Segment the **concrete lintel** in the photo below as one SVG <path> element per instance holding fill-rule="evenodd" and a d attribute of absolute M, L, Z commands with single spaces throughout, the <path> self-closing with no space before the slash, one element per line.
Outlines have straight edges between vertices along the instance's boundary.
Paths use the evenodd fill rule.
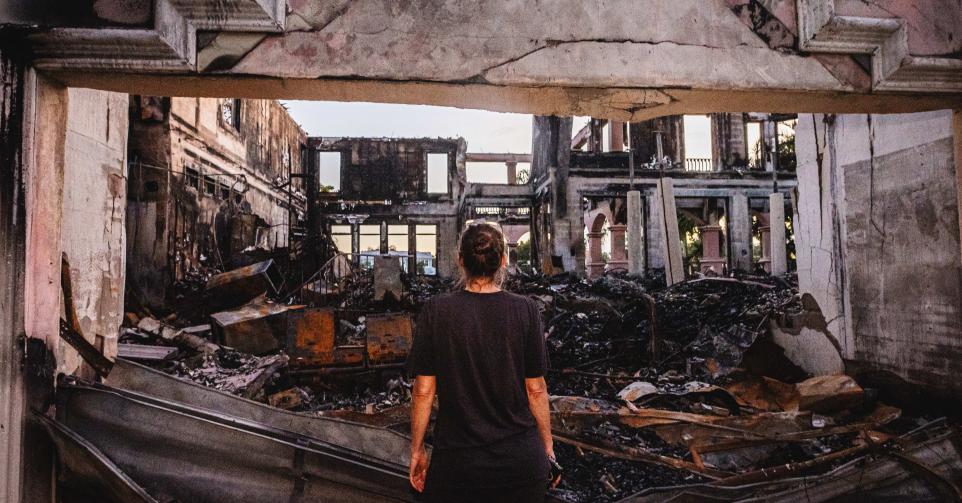
<path fill-rule="evenodd" d="M 512 162 L 519 163 L 530 163 L 532 160 L 532 154 L 504 153 L 475 153 L 469 152 L 465 154 L 465 162 L 480 162 L 503 163 Z"/>
<path fill-rule="evenodd" d="M 635 122 L 664 116 L 691 113 L 736 112 L 762 109 L 780 113 L 806 112 L 845 113 L 902 113 L 962 107 L 962 95 L 950 93 L 875 94 L 836 93 L 790 90 L 719 90 L 664 88 L 660 89 L 625 88 L 505 86 L 460 83 L 333 79 L 286 79 L 262 76 L 192 75 L 158 75 L 65 71 L 51 74 L 70 87 L 86 87 L 138 94 L 169 96 L 218 96 L 337 101 L 364 101 L 385 103 L 438 105 L 506 112 L 564 116 L 583 115 Z"/>

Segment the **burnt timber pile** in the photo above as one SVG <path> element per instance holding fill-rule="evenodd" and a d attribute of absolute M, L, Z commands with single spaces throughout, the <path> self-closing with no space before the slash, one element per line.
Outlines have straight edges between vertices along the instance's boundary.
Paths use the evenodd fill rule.
<path fill-rule="evenodd" d="M 660 501 L 677 497 L 690 501 L 732 501 L 757 496 L 785 502 L 805 492 L 814 502 L 843 497 L 911 497 L 936 501 L 958 492 L 955 477 L 961 468 L 954 425 L 942 418 L 908 414 L 880 400 L 876 391 L 849 377 L 816 304 L 798 293 L 791 277 L 701 277 L 666 288 L 661 276 L 635 277 L 611 275 L 588 281 L 564 274 L 551 277 L 518 274 L 509 278 L 506 289 L 535 298 L 542 310 L 551 369 L 548 376 L 556 447 L 564 472 L 548 493 L 556 501 Z M 157 320 L 142 313 L 129 312 L 119 355 L 176 377 L 301 417 L 345 421 L 406 434 L 411 383 L 403 368 L 418 307 L 430 297 L 454 287 L 451 282 L 406 275 L 386 264 L 377 264 L 374 271 L 357 270 L 335 257 L 310 280 L 292 287 L 269 260 L 208 278 L 203 287 L 187 288 L 197 296 L 190 314 Z M 404 441 L 393 447 L 404 464 Z"/>

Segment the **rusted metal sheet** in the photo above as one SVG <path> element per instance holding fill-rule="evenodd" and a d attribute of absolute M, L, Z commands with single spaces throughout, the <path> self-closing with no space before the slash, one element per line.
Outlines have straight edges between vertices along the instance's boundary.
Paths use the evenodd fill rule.
<path fill-rule="evenodd" d="M 206 289 L 210 296 L 210 303 L 218 309 L 240 306 L 265 293 L 273 295 L 279 292 L 283 280 L 272 259 L 264 261 L 215 275 L 207 281 Z"/>
<path fill-rule="evenodd" d="M 335 319 L 334 310 L 330 308 L 307 308 L 293 313 L 288 317 L 287 339 L 288 353 L 291 357 L 292 364 L 297 366 L 326 365 L 332 363 L 335 343 Z"/>
<path fill-rule="evenodd" d="M 35 412 L 32 418 L 41 424 L 46 430 L 56 448 L 61 470 L 58 474 L 58 482 L 75 497 L 89 496 L 89 501 L 100 501 L 114 503 L 157 503 L 156 499 L 112 462 L 109 458 L 89 442 L 59 422 Z"/>
<path fill-rule="evenodd" d="M 170 499 L 200 503 L 214 503 L 242 501 L 272 502 L 309 501 L 378 502 L 414 501 L 404 466 L 361 454 L 353 449 L 237 417 L 104 386 L 66 382 L 58 390 L 58 419 L 87 440 L 153 494 L 163 494 Z"/>
<path fill-rule="evenodd" d="M 288 317 L 289 312 L 303 309 L 303 306 L 290 306 L 262 301 L 257 301 L 233 310 L 224 311 L 211 315 L 213 333 L 220 344 L 235 348 L 240 351 L 255 354 L 264 354 L 275 351 L 281 347 L 281 343 L 287 331 Z"/>
<path fill-rule="evenodd" d="M 287 348 L 295 366 L 302 367 L 363 365 L 365 356 L 363 346 L 336 346 L 336 315 L 334 310 L 330 308 L 307 308 L 290 312 L 287 328 Z"/>
<path fill-rule="evenodd" d="M 367 334 L 367 348 L 369 363 L 375 365 L 400 362 L 406 359 L 410 351 L 413 339 L 413 322 L 410 314 L 404 313 L 371 315 L 366 318 Z"/>
<path fill-rule="evenodd" d="M 261 403 L 241 398 L 231 394 L 177 378 L 124 359 L 118 359 L 108 381 L 111 386 L 236 417 L 307 436 L 324 442 L 335 443 L 369 457 L 404 466 L 409 462 L 410 439 L 407 435 L 363 422 L 280 410 Z M 369 415 L 360 419 L 369 419 L 376 416 Z"/>

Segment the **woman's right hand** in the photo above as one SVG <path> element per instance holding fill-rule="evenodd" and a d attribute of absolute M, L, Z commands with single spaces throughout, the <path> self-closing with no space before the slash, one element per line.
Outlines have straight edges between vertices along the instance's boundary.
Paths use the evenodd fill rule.
<path fill-rule="evenodd" d="M 416 448 L 412 447 L 410 464 L 409 479 L 412 486 L 419 492 L 423 492 L 426 478 L 426 474 L 429 464 L 429 459 L 423 445 Z"/>

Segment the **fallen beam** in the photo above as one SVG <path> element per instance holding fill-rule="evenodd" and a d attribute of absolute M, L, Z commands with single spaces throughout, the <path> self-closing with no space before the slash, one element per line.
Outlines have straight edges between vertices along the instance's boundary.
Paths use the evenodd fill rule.
<path fill-rule="evenodd" d="M 148 361 L 161 361 L 165 360 L 178 351 L 177 348 L 166 346 L 160 346 L 140 344 L 130 344 L 122 343 L 117 345 L 118 353 L 118 358 L 125 358 L 133 360 Z"/>
<path fill-rule="evenodd" d="M 705 467 L 684 460 L 656 454 L 640 449 L 613 445 L 602 445 L 587 442 L 561 434 L 553 433 L 553 437 L 556 441 L 608 456 L 625 460 L 647 462 L 673 468 L 685 470 L 716 480 L 720 480 L 732 475 L 731 473 Z"/>

